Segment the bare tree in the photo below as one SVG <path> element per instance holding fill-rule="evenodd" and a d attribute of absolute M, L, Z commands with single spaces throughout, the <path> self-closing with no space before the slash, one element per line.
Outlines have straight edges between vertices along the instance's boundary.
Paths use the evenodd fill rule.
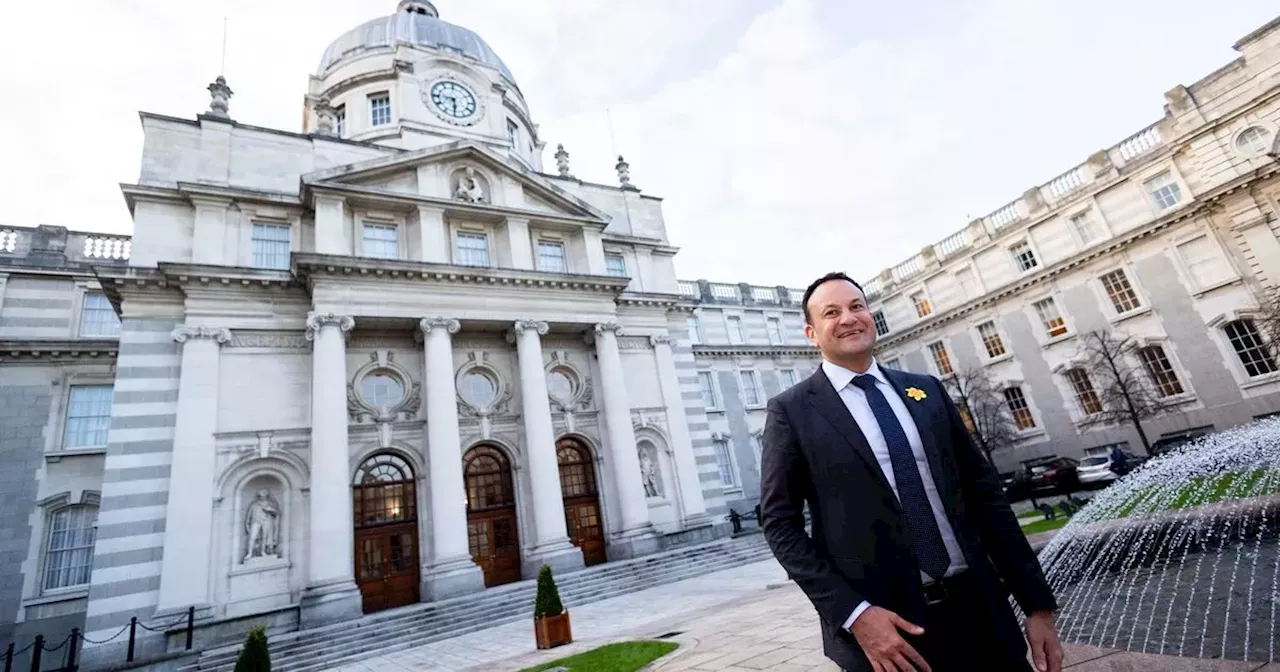
<path fill-rule="evenodd" d="M 1280 288 L 1267 288 L 1263 297 L 1259 302 L 1260 308 L 1257 314 L 1253 316 L 1255 326 L 1267 347 L 1268 352 L 1273 360 L 1280 359 Z"/>
<path fill-rule="evenodd" d="M 944 384 L 960 412 L 974 441 L 986 454 L 990 463 L 995 464 L 991 456 L 997 451 L 1013 447 L 1017 439 L 1017 428 L 1000 389 L 983 366 L 957 371 L 946 379 Z"/>
<path fill-rule="evenodd" d="M 1087 374 L 1087 378 L 1075 380 L 1069 378 L 1078 401 L 1085 410 L 1085 424 L 1130 424 L 1136 429 L 1146 455 L 1151 455 L 1151 445 L 1142 424 L 1144 420 L 1163 414 L 1176 406 L 1165 399 L 1149 372 L 1144 369 L 1141 357 L 1142 345 L 1132 336 L 1098 330 L 1082 334 L 1079 341 L 1080 370 Z"/>

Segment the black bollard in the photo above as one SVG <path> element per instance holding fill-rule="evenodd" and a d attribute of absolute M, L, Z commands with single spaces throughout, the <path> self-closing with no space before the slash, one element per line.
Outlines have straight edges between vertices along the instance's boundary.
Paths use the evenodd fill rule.
<path fill-rule="evenodd" d="M 735 509 L 731 509 L 729 516 L 733 529 L 733 533 L 737 534 L 742 531 L 741 516 Z"/>
<path fill-rule="evenodd" d="M 187 626 L 185 646 L 185 650 L 191 650 L 193 643 L 194 605 L 188 608 L 187 621 Z"/>
<path fill-rule="evenodd" d="M 133 662 L 135 654 L 135 646 L 137 622 L 137 617 L 131 617 L 129 629 L 129 638 L 127 650 L 127 662 Z"/>
<path fill-rule="evenodd" d="M 6 649 L 4 661 L 4 672 L 12 672 L 12 667 L 15 645 L 11 642 Z"/>
<path fill-rule="evenodd" d="M 40 672 L 41 668 L 41 660 L 43 651 L 44 635 L 37 635 L 32 648 L 31 666 L 30 668 L 31 672 Z"/>
<path fill-rule="evenodd" d="M 73 672 L 78 669 L 77 661 L 80 632 L 79 628 L 72 628 L 71 635 L 68 644 L 68 648 L 66 669 Z"/>
<path fill-rule="evenodd" d="M 761 526 L 761 508 L 760 504 L 756 504 L 754 508 L 755 517 L 758 526 Z"/>

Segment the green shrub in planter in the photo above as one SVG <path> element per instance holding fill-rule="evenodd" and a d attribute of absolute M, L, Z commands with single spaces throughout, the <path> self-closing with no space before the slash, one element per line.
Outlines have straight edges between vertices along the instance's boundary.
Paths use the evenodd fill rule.
<path fill-rule="evenodd" d="M 556 616 L 562 614 L 564 610 L 551 569 L 548 565 L 542 565 L 539 571 L 534 617 Z"/>
<path fill-rule="evenodd" d="M 257 626 L 250 630 L 243 648 L 235 665 L 234 672 L 271 672 L 271 666 L 266 633 L 262 626 Z"/>

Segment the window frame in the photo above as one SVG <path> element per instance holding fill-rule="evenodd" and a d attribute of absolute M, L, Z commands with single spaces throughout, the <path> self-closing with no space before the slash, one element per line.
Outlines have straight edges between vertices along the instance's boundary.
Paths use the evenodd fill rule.
<path fill-rule="evenodd" d="M 453 242 L 452 249 L 452 260 L 454 265 L 472 268 L 493 268 L 494 255 L 493 251 L 492 238 L 488 230 L 467 228 L 455 228 L 452 233 Z M 464 263 L 461 259 L 460 248 L 460 241 L 464 238 L 484 239 L 485 245 L 484 251 L 487 263 L 486 265 Z"/>
<path fill-rule="evenodd" d="M 700 316 L 694 314 L 686 317 L 686 327 L 687 337 L 692 345 L 701 345 L 704 341 L 704 336 Z"/>
<path fill-rule="evenodd" d="M 1247 315 L 1239 315 L 1218 325 L 1217 329 L 1221 334 L 1229 351 L 1234 357 L 1233 363 L 1243 375 L 1247 383 L 1271 380 L 1280 374 L 1280 364 L 1272 354 L 1265 340 L 1265 336 L 1257 326 L 1253 316 Z M 1270 370 L 1254 374 L 1249 372 L 1249 364 L 1245 362 L 1241 352 L 1235 345 L 1235 341 L 1228 332 L 1228 327 L 1241 323 L 1248 323 L 1252 331 L 1252 336 L 1258 343 L 1249 347 L 1259 349 L 1266 357 L 1263 361 L 1269 364 Z"/>
<path fill-rule="evenodd" d="M 930 355 L 930 364 L 939 378 L 945 378 L 955 374 L 955 366 L 946 345 L 945 340 L 940 339 L 926 344 L 926 348 Z"/>
<path fill-rule="evenodd" d="M 793 367 L 784 367 L 777 369 L 777 372 L 779 385 L 783 391 L 794 386 L 800 382 L 797 370 Z M 790 381 L 784 380 L 784 372 Z"/>
<path fill-rule="evenodd" d="M 922 288 L 918 291 L 909 293 L 908 298 L 912 305 L 915 313 L 918 319 L 926 319 L 934 314 L 932 303 L 926 290 Z"/>
<path fill-rule="evenodd" d="M 1146 303 L 1132 274 L 1123 266 L 1117 266 L 1105 270 L 1096 276 L 1097 284 L 1113 318 L 1118 318 L 1130 316 L 1148 311 L 1149 307 Z M 1122 309 L 1108 284 L 1107 279 L 1118 275 L 1132 297 L 1134 305 L 1126 309 Z"/>
<path fill-rule="evenodd" d="M 268 270 L 287 271 L 291 270 L 291 256 L 295 248 L 294 229 L 291 223 L 274 221 L 263 221 L 255 219 L 250 221 L 249 241 L 250 253 L 250 266 L 257 269 Z M 259 263 L 258 252 L 254 244 L 260 240 L 265 243 L 279 243 L 283 242 L 287 244 L 287 248 L 283 258 L 283 265 L 276 266 Z M 279 240 L 260 238 L 256 235 L 260 229 L 262 232 L 284 230 L 285 234 L 285 240 Z"/>
<path fill-rule="evenodd" d="M 390 91 L 384 91 L 369 93 L 366 97 L 370 128 L 378 128 L 391 125 L 393 121 L 393 112 Z M 385 99 L 386 102 L 385 111 L 385 121 L 378 122 L 380 118 L 374 104 Z"/>
<path fill-rule="evenodd" d="M 978 323 L 974 328 L 983 352 L 988 362 L 1000 360 L 1007 358 L 1011 355 L 1010 350 L 1003 341 L 1003 335 L 998 324 L 996 322 L 995 318 L 991 318 Z M 987 340 L 993 338 L 1000 349 L 1000 353 L 996 354 L 991 354 L 991 347 Z M 993 334 L 989 335 L 983 333 L 983 326 L 991 325 Z"/>
<path fill-rule="evenodd" d="M 1079 367 L 1071 367 L 1063 372 L 1063 376 L 1067 381 L 1070 390 L 1076 402 L 1076 408 L 1085 419 L 1098 415 L 1104 411 L 1101 399 L 1097 393 L 1097 389 L 1087 371 Z"/>
<path fill-rule="evenodd" d="M 773 317 L 765 316 L 766 328 L 766 333 L 770 346 L 778 346 L 785 345 L 786 341 L 782 326 L 782 319 L 779 317 Z"/>
<path fill-rule="evenodd" d="M 1002 393 L 1006 406 L 1014 420 L 1016 430 L 1021 434 L 1031 433 L 1039 428 L 1029 399 L 1023 389 L 1021 384 L 1010 384 L 1003 388 Z M 1008 394 L 1012 391 L 1016 391 L 1023 408 L 1019 409 L 1013 408 L 1013 401 Z M 1030 423 L 1024 428 L 1018 418 L 1018 410 L 1024 410 Z"/>
<path fill-rule="evenodd" d="M 731 345 L 745 345 L 747 341 L 745 326 L 743 323 L 743 316 L 736 314 L 724 314 L 726 334 L 727 341 Z M 734 340 L 734 330 L 733 325 L 737 324 L 737 341 Z"/>
<path fill-rule="evenodd" d="M 1014 264 L 1016 272 L 1021 275 L 1024 275 L 1035 271 L 1042 266 L 1039 255 L 1036 249 L 1032 244 L 1030 238 L 1025 238 L 1014 242 L 1006 247 L 1006 250 L 1009 254 Z M 1031 262 L 1024 266 L 1024 257 Z M 1022 247 L 1022 251 L 1015 251 Z"/>
<path fill-rule="evenodd" d="M 375 259 L 397 260 L 402 258 L 401 233 L 401 226 L 396 222 L 361 220 L 360 236 L 361 252 L 362 256 Z M 389 230 L 394 233 L 394 255 L 390 256 L 374 255 L 369 250 L 367 234 L 370 228 L 375 229 Z M 388 241 L 374 241 L 380 243 L 385 243 Z"/>
<path fill-rule="evenodd" d="M 1136 354 L 1140 364 L 1155 388 L 1161 399 L 1173 399 L 1189 395 L 1190 391 L 1177 366 L 1162 342 L 1148 342 L 1139 346 Z M 1143 353 L 1154 350 L 1159 351 L 1160 355 L 1167 367 L 1167 374 L 1173 377 L 1173 381 L 1178 387 L 1178 391 L 1170 394 L 1163 394 L 1164 384 L 1160 381 L 1158 375 L 1149 364 L 1148 359 Z"/>
<path fill-rule="evenodd" d="M 619 252 L 604 252 L 606 274 L 612 277 L 627 278 L 631 277 L 626 262 L 625 255 Z M 616 260 L 620 266 L 620 269 L 616 269 L 610 266 L 610 260 Z"/>
<path fill-rule="evenodd" d="M 733 448 L 730 437 L 723 435 L 717 435 L 712 438 L 713 445 L 721 486 L 723 492 L 740 492 L 742 487 L 740 473 L 739 475 Z M 724 482 L 726 473 L 730 476 L 733 482 Z M 724 461 L 721 460 L 721 446 L 723 446 Z"/>
<path fill-rule="evenodd" d="M 872 312 L 873 324 L 877 337 L 886 337 L 890 332 L 890 328 L 887 322 L 887 318 L 884 314 L 883 308 Z"/>
<path fill-rule="evenodd" d="M 335 132 L 338 138 L 342 138 L 346 137 L 347 126 L 346 103 L 334 106 L 334 116 Z"/>
<path fill-rule="evenodd" d="M 719 388 L 716 372 L 714 369 L 697 370 L 700 392 L 704 406 L 704 410 L 709 412 L 724 411 L 723 396 Z M 712 397 L 712 402 L 716 405 L 710 406 L 706 405 L 708 391 Z M 705 374 L 705 380 L 709 381 L 710 385 L 705 387 L 703 384 Z"/>
<path fill-rule="evenodd" d="M 94 550 L 96 546 L 98 522 L 100 514 L 100 502 L 97 493 L 84 492 L 79 502 L 70 503 L 65 494 L 57 499 L 56 504 L 51 506 L 46 505 L 43 520 L 44 527 L 39 554 L 39 573 L 36 579 L 36 594 L 43 596 L 63 596 L 87 592 L 91 584 Z M 54 538 L 54 524 L 57 516 L 81 510 L 92 510 L 92 522 L 81 530 L 90 530 L 94 540 L 87 546 L 81 545 L 58 549 L 56 553 L 70 553 L 88 548 L 88 564 L 80 566 L 87 569 L 84 582 L 68 585 L 49 587 L 49 572 L 52 568 L 51 560 L 55 551 L 51 548 Z"/>
<path fill-rule="evenodd" d="M 539 237 L 535 240 L 534 249 L 535 267 L 539 272 L 550 273 L 569 273 L 570 269 L 568 251 L 568 247 L 563 240 Z M 549 268 L 544 265 L 544 258 L 543 251 L 544 247 L 549 249 L 554 248 L 559 249 L 560 254 L 558 258 L 561 265 L 561 268 Z"/>
<path fill-rule="evenodd" d="M 1231 143 L 1233 149 L 1241 156 L 1248 158 L 1260 157 L 1268 153 L 1275 144 L 1275 131 L 1260 123 L 1248 123 L 1245 128 L 1234 134 Z M 1265 140 L 1261 148 L 1243 147 L 1239 144 L 1246 134 L 1255 130 L 1265 135 Z"/>
<path fill-rule="evenodd" d="M 744 408 L 751 409 L 763 408 L 766 402 L 765 394 L 761 385 L 761 379 L 758 373 L 755 369 L 740 369 L 738 379 L 740 391 L 740 395 Z M 750 388 L 754 393 L 754 401 L 748 398 L 747 393 L 748 388 L 747 381 L 750 380 Z"/>
<path fill-rule="evenodd" d="M 1092 206 L 1071 213 L 1066 216 L 1067 225 L 1080 250 L 1086 249 L 1109 238 L 1110 234 L 1109 229 L 1101 219 L 1100 212 L 1096 211 Z M 1090 224 L 1097 236 L 1089 240 L 1085 240 L 1076 221 L 1083 217 Z"/>
<path fill-rule="evenodd" d="M 1171 167 L 1167 167 L 1148 176 L 1142 180 L 1143 190 L 1147 197 L 1149 203 L 1158 215 L 1171 211 L 1183 203 L 1186 190 L 1180 178 Z M 1164 205 L 1159 194 L 1171 186 L 1176 199 L 1168 205 Z M 1169 181 L 1153 189 L 1152 184 L 1166 177 Z"/>
<path fill-rule="evenodd" d="M 76 283 L 79 290 L 76 311 L 78 318 L 76 322 L 76 338 L 117 339 L 121 336 L 121 322 L 104 291 L 100 288 L 91 287 L 86 284 Z M 85 332 L 85 315 L 91 298 L 102 297 L 114 320 L 115 328 L 111 333 Z"/>
<path fill-rule="evenodd" d="M 883 368 L 887 368 L 895 370 L 903 370 L 901 364 L 901 357 L 894 357 L 884 361 L 882 365 Z"/>
<path fill-rule="evenodd" d="M 1051 343 L 1071 337 L 1074 333 L 1064 312 L 1053 295 L 1048 295 L 1030 302 L 1030 307 L 1040 327 L 1040 334 L 1045 343 Z M 1045 319 L 1039 307 L 1043 303 L 1051 303 L 1056 311 L 1056 317 L 1061 323 L 1060 327 L 1062 331 L 1056 334 L 1049 328 L 1049 320 Z"/>
<path fill-rule="evenodd" d="M 70 381 L 66 384 L 60 411 L 61 415 L 60 431 L 56 439 L 55 452 L 61 453 L 74 452 L 104 452 L 109 444 L 111 417 L 114 400 L 114 381 L 91 377 Z M 105 416 L 92 415 L 83 417 L 94 418 L 105 417 L 106 428 L 102 430 L 103 438 L 101 443 L 74 445 L 69 445 L 68 440 L 72 417 L 72 399 L 75 390 L 84 388 L 104 388 L 109 390 L 107 412 Z"/>

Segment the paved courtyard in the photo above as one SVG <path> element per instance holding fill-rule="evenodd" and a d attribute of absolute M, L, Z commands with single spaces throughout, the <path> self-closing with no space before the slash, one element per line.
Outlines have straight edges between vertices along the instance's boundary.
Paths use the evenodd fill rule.
<path fill-rule="evenodd" d="M 577 607 L 570 605 L 575 643 L 549 651 L 536 651 L 530 623 L 509 624 L 395 653 L 374 657 L 340 668 L 339 672 L 454 671 L 481 672 L 513 671 L 617 641 L 669 635 L 681 648 L 652 666 L 656 672 L 745 672 L 751 670 L 769 670 L 773 672 L 839 672 L 822 654 L 816 614 L 801 591 L 787 580 L 781 568 L 771 560 Z M 1078 645 L 1067 645 L 1067 668 L 1074 672 L 1280 672 L 1280 664 L 1172 658 Z"/>

